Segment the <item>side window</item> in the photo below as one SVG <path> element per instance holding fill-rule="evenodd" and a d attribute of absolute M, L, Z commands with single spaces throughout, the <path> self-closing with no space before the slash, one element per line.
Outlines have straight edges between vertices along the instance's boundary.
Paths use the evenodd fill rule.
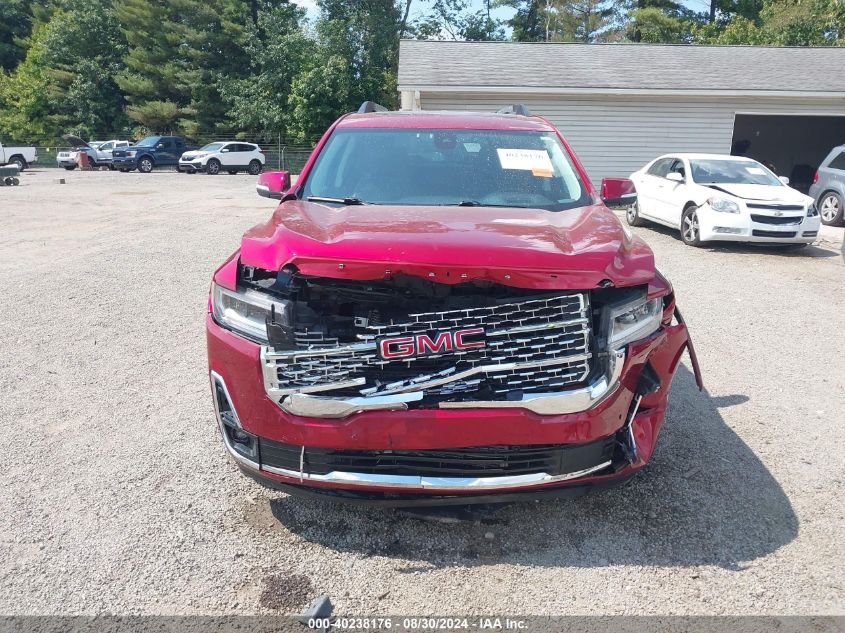
<path fill-rule="evenodd" d="M 253 147 L 252 145 L 248 144 L 238 144 L 237 147 L 238 148 L 234 151 L 243 152 L 252 152 L 254 148 Z"/>
<path fill-rule="evenodd" d="M 661 177 L 665 177 L 667 174 L 672 163 L 676 159 L 669 158 L 665 158 L 657 161 L 651 166 L 647 172 L 650 175 Z"/>
<path fill-rule="evenodd" d="M 164 146 L 163 149 L 168 150 L 166 149 L 171 149 L 173 146 L 173 140 L 168 138 L 163 138 L 160 143 Z"/>
<path fill-rule="evenodd" d="M 845 171 L 845 151 L 841 151 L 838 155 L 833 158 L 828 166 L 828 168 L 840 170 Z"/>
<path fill-rule="evenodd" d="M 105 151 L 113 149 L 113 145 L 110 141 L 109 143 L 102 144 L 99 149 L 102 151 Z"/>

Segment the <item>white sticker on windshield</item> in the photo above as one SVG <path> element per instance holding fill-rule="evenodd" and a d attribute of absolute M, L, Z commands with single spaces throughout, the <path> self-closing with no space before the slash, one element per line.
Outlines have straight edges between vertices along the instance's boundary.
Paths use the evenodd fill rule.
<path fill-rule="evenodd" d="M 547 150 L 509 149 L 500 149 L 497 149 L 497 151 L 502 169 L 524 170 L 531 171 L 535 176 L 550 177 L 553 175 L 553 167 L 549 156 Z"/>
<path fill-rule="evenodd" d="M 746 171 L 751 174 L 754 175 L 765 175 L 766 173 L 762 168 L 753 166 L 748 166 L 750 167 L 746 167 Z"/>

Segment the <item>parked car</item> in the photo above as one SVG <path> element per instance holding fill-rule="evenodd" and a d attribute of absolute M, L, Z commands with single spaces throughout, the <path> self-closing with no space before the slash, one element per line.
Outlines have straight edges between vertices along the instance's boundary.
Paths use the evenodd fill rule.
<path fill-rule="evenodd" d="M 126 172 L 136 169 L 143 173 L 148 173 L 158 166 L 177 165 L 180 158 L 184 152 L 197 148 L 187 146 L 185 139 L 179 136 L 163 136 L 158 135 L 146 137 L 133 145 L 121 148 L 115 148 L 112 153 L 114 167 L 122 172 Z"/>
<path fill-rule="evenodd" d="M 804 244 L 812 243 L 817 237 L 819 229 L 819 214 L 813 199 L 787 186 L 788 179 L 778 177 L 759 162 L 745 157 L 704 154 L 673 154 L 659 157 L 631 175 L 637 191 L 637 201 L 628 208 L 626 219 L 631 226 L 642 226 L 647 220 L 680 230 L 682 240 L 687 245 L 698 246 L 707 241 L 729 241 Z"/>
<path fill-rule="evenodd" d="M 184 153 L 179 160 L 178 170 L 189 173 L 204 172 L 214 175 L 226 170 L 229 174 L 235 174 L 242 170 L 257 176 L 262 170 L 265 163 L 265 157 L 262 149 L 257 145 L 251 143 L 237 142 L 215 142 L 206 145 L 197 150 Z"/>
<path fill-rule="evenodd" d="M 9 164 L 13 164 L 17 166 L 19 171 L 23 171 L 31 164 L 37 162 L 37 151 L 35 147 L 9 146 L 5 146 L 0 142 L 0 166 Z"/>
<path fill-rule="evenodd" d="M 270 219 L 246 232 L 239 248 L 214 274 L 206 320 L 210 382 L 223 445 L 245 474 L 268 486 L 296 493 L 387 504 L 492 502 L 536 496 L 569 495 L 622 482 L 649 462 L 663 420 L 671 380 L 681 353 L 688 347 L 700 382 L 690 339 L 671 286 L 655 267 L 653 251 L 638 237 L 630 234 L 602 201 L 626 200 L 634 190 L 628 179 L 605 179 L 600 196 L 558 130 L 520 105 L 496 114 L 385 112 L 368 102 L 355 114 L 343 116 L 324 134 L 293 188 L 286 172 L 262 173 L 259 190 L 282 201 Z"/>
<path fill-rule="evenodd" d="M 80 153 L 88 154 L 89 161 L 93 167 L 107 166 L 112 169 L 112 151 L 117 146 L 129 146 L 128 141 L 121 141 L 115 140 L 109 141 L 87 142 L 75 135 L 63 135 L 63 139 L 69 143 L 71 149 L 59 151 L 56 157 L 57 165 L 68 170 L 75 170 L 80 164 Z"/>
<path fill-rule="evenodd" d="M 816 205 L 820 212 L 821 222 L 827 225 L 840 226 L 845 222 L 843 216 L 845 212 L 845 144 L 832 149 L 826 158 L 822 162 L 813 179 L 813 183 L 809 190 L 809 195 L 816 200 Z"/>

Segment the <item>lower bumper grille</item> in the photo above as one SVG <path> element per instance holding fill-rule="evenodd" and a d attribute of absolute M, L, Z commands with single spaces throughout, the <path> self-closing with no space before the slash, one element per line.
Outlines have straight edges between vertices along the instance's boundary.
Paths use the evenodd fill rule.
<path fill-rule="evenodd" d="M 777 238 L 794 238 L 798 232 L 774 231 L 758 230 L 756 229 L 752 231 L 752 235 L 756 237 Z"/>
<path fill-rule="evenodd" d="M 611 437 L 583 445 L 550 445 L 498 446 L 424 450 L 340 450 L 306 447 L 285 444 L 259 438 L 261 467 L 287 471 L 297 475 L 324 475 L 343 472 L 370 475 L 408 475 L 424 477 L 498 477 L 545 473 L 552 476 L 590 470 L 612 459 L 615 440 Z"/>

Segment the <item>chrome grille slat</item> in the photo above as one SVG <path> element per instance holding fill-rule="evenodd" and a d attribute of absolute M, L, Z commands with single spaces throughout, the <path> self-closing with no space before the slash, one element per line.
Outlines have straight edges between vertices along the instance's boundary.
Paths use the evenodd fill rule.
<path fill-rule="evenodd" d="M 532 391 L 566 388 L 584 381 L 591 369 L 589 302 L 586 294 L 569 294 L 503 304 L 408 315 L 402 322 L 370 324 L 358 327 L 357 343 L 343 343 L 320 332 L 302 331 L 294 333 L 298 349 L 279 351 L 263 348 L 262 359 L 266 391 L 276 400 L 288 394 L 345 389 L 353 382 L 358 393 L 364 397 L 423 389 L 427 395 L 442 396 L 473 392 L 485 386 L 499 395 L 515 390 Z M 486 347 L 397 360 L 385 360 L 376 354 L 376 339 L 387 336 L 402 336 L 473 327 L 485 328 Z"/>

